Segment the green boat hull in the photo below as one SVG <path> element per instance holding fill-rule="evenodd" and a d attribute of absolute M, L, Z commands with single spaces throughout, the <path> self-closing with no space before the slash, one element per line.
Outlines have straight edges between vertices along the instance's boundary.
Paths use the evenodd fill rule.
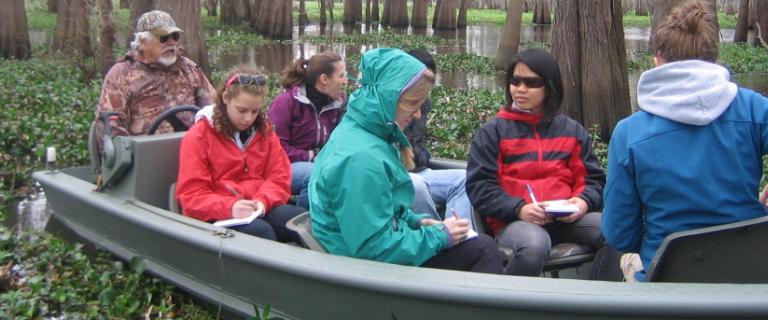
<path fill-rule="evenodd" d="M 144 259 L 148 271 L 188 292 L 241 316 L 252 315 L 254 304 L 271 306 L 274 313 L 287 318 L 314 319 L 609 319 L 724 318 L 758 319 L 768 317 L 768 285 L 642 283 L 633 285 L 596 281 L 491 275 L 402 266 L 330 255 L 237 233 L 230 237 L 221 234 L 218 227 L 167 211 L 168 186 L 176 179 L 179 134 L 131 138 L 132 164 L 124 176 L 106 192 L 95 192 L 88 168 L 69 168 L 56 172 L 40 171 L 33 176 L 43 187 L 50 205 L 58 219 L 85 239 L 125 260 L 138 256 Z"/>

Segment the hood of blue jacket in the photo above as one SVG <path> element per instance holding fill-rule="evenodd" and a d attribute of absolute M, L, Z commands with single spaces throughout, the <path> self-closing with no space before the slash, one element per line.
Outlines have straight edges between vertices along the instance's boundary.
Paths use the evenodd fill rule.
<path fill-rule="evenodd" d="M 640 109 L 655 115 L 674 121 L 687 124 L 701 126 L 706 125 L 718 118 L 728 107 L 737 94 L 737 85 L 731 82 L 728 70 L 721 66 L 716 64 L 698 60 L 685 60 L 665 64 L 642 73 L 638 82 L 637 97 Z"/>

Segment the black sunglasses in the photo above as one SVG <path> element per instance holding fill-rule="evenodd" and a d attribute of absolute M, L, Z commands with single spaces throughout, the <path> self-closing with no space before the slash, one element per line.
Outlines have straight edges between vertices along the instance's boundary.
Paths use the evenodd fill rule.
<path fill-rule="evenodd" d="M 180 32 L 174 32 L 163 36 L 159 36 L 159 40 L 162 44 L 163 43 L 167 42 L 170 38 L 173 38 L 175 42 L 179 40 L 181 35 Z"/>
<path fill-rule="evenodd" d="M 267 83 L 267 77 L 261 74 L 254 75 L 246 74 L 238 74 L 234 76 L 227 82 L 226 87 L 228 87 L 233 84 L 238 84 L 246 86 L 249 85 L 265 86 Z"/>
<path fill-rule="evenodd" d="M 527 88 L 540 88 L 544 86 L 544 81 L 542 78 L 538 77 L 527 77 L 513 76 L 510 82 L 510 83 L 515 86 L 520 86 L 521 82 L 525 84 Z"/>

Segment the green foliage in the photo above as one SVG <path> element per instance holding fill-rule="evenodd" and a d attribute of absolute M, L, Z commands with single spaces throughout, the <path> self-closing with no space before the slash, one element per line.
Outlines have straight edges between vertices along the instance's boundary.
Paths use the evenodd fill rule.
<path fill-rule="evenodd" d="M 40 30 L 38 29 L 50 30 L 54 30 L 57 22 L 57 15 L 49 12 L 45 9 L 27 9 L 27 20 L 29 29 Z"/>
<path fill-rule="evenodd" d="M 462 89 L 453 89 L 441 87 L 435 87 L 432 92 L 431 99 L 433 106 L 427 117 L 427 126 L 429 130 L 426 148 L 430 150 L 435 157 L 465 160 L 468 155 L 469 147 L 474 130 L 495 116 L 500 107 L 505 104 L 504 91 L 496 90 L 476 89 L 472 90 Z"/>
<path fill-rule="evenodd" d="M 262 313 L 259 312 L 259 310 L 258 305 L 254 304 L 253 304 L 255 315 L 250 319 L 253 320 L 283 320 L 283 318 L 277 317 L 270 317 L 271 308 L 269 304 L 265 305 Z"/>
<path fill-rule="evenodd" d="M 475 54 L 465 53 L 456 53 L 440 54 L 432 53 L 437 63 L 439 72 L 474 72 L 486 75 L 496 75 L 495 63 L 495 59 L 490 57 L 480 56 Z"/>
<path fill-rule="evenodd" d="M 179 303 L 190 306 L 194 305 L 190 299 L 183 296 L 170 285 L 153 278 L 141 276 L 144 269 L 143 261 L 139 257 L 132 258 L 127 269 L 122 262 L 115 262 L 104 252 L 89 256 L 80 244 L 73 244 L 44 233 L 25 234 L 19 237 L 0 226 L 0 265 L 14 264 L 13 281 L 11 289 L 0 293 L 0 318 L 29 319 L 47 318 L 51 317 L 100 319 L 147 318 L 214 319 L 212 311 L 199 307 L 191 308 L 194 312 L 180 312 Z"/>
<path fill-rule="evenodd" d="M 719 62 L 730 67 L 734 73 L 768 73 L 768 50 L 761 47 L 755 47 L 742 43 L 737 44 L 729 43 L 723 43 L 720 47 Z"/>
<path fill-rule="evenodd" d="M 734 74 L 755 73 L 768 73 L 768 50 L 761 47 L 755 47 L 742 43 L 721 43 L 720 47 L 718 63 L 729 67 Z M 644 71 L 653 68 L 653 55 L 649 52 L 631 52 L 628 61 L 628 69 Z"/>
<path fill-rule="evenodd" d="M 209 37 L 206 41 L 207 46 L 209 49 L 213 47 L 228 49 L 241 49 L 245 44 L 249 45 L 258 45 L 264 43 L 266 40 L 256 33 L 244 32 L 237 29 L 225 29 L 217 34 L 216 36 Z"/>
<path fill-rule="evenodd" d="M 600 137 L 600 133 L 601 131 L 598 125 L 594 125 L 593 127 L 588 130 L 593 150 L 593 154 L 595 155 L 603 170 L 607 170 L 608 144 L 602 141 Z"/>
<path fill-rule="evenodd" d="M 4 106 L 4 111 L 0 115 L 0 184 L 2 184 L 2 198 L 11 199 L 13 191 L 31 185 L 31 173 L 44 167 L 44 156 L 46 147 L 53 146 L 57 147 L 58 166 L 68 166 L 85 163 L 88 156 L 86 144 L 87 134 L 94 112 L 100 89 L 100 82 L 80 83 L 80 73 L 73 63 L 54 56 L 45 56 L 23 61 L 0 60 L 0 87 L 6 89 L 0 91 L 0 105 Z"/>

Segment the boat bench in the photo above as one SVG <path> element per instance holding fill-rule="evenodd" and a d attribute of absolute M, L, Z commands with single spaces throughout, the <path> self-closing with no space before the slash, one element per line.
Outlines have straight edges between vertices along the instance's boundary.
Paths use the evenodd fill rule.
<path fill-rule="evenodd" d="M 550 272 L 555 279 L 559 276 L 558 271 L 560 270 L 579 266 L 593 259 L 594 255 L 590 247 L 574 243 L 562 243 L 551 247 L 549 258 L 545 264 L 544 269 L 545 272 Z M 326 253 L 325 249 L 317 240 L 314 236 L 311 229 L 311 221 L 309 212 L 305 212 L 288 221 L 286 227 L 298 234 L 304 247 L 316 251 Z"/>
<path fill-rule="evenodd" d="M 768 240 L 768 215 L 753 219 L 722 225 L 677 232 L 668 235 L 662 243 L 651 262 L 646 273 L 646 281 L 653 282 L 733 283 L 768 283 L 768 273 L 765 268 L 768 264 L 768 247 L 764 245 Z"/>

